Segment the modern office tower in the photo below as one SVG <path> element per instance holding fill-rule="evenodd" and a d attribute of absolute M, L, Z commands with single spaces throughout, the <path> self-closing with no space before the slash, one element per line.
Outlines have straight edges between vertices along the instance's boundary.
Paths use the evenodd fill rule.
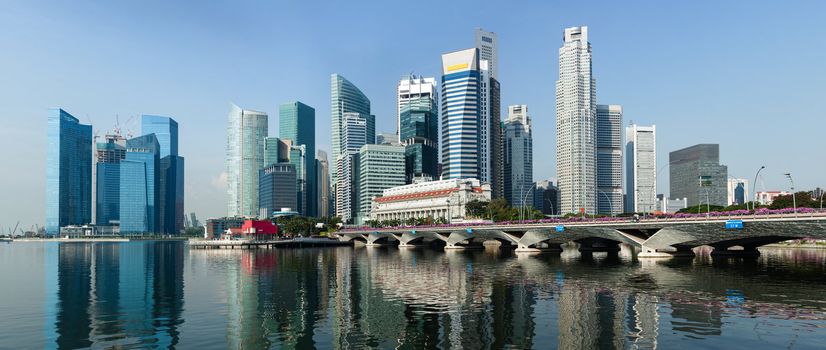
<path fill-rule="evenodd" d="M 304 161 L 301 167 L 303 171 L 302 176 L 304 191 L 299 187 L 303 184 L 298 184 L 299 207 L 307 208 L 300 214 L 313 217 L 317 216 L 317 204 L 318 200 L 315 161 L 315 110 L 307 105 L 296 101 L 280 105 L 279 110 L 279 138 L 292 140 L 295 146 L 304 145 L 304 154 L 291 159 L 292 162 Z M 294 151 L 300 152 L 300 147 Z"/>
<path fill-rule="evenodd" d="M 366 138 L 370 144 L 375 142 L 375 117 L 370 115 L 370 100 L 353 84 L 343 77 L 337 74 L 331 74 L 331 105 L 332 127 L 332 160 L 335 165 L 338 162 L 339 154 L 344 153 L 343 151 L 346 147 L 342 140 L 342 133 L 345 126 L 344 119 L 344 113 L 356 113 L 370 117 L 366 118 Z M 333 172 L 332 177 L 333 186 L 336 186 L 338 173 Z"/>
<path fill-rule="evenodd" d="M 544 195 L 544 204 L 549 206 L 551 216 L 552 215 L 561 215 L 561 200 L 558 187 L 552 184 L 545 190 Z"/>
<path fill-rule="evenodd" d="M 92 126 L 80 124 L 77 119 L 62 109 L 54 108 L 48 111 L 47 142 L 47 160 L 46 173 L 47 177 L 46 196 L 46 233 L 50 235 L 58 235 L 61 227 L 69 225 L 79 225 L 91 223 L 92 197 Z"/>
<path fill-rule="evenodd" d="M 614 215 L 624 212 L 623 195 L 623 183 L 622 179 L 623 163 L 622 128 L 623 111 L 621 105 L 597 105 L 597 201 L 598 205 L 597 212 L 601 214 Z"/>
<path fill-rule="evenodd" d="M 328 158 L 326 152 L 319 150 L 316 156 L 316 172 L 317 178 L 316 182 L 318 191 L 317 214 L 318 217 L 328 217 L 331 215 L 330 200 L 331 200 L 330 191 L 331 186 L 330 181 L 330 171 Z"/>
<path fill-rule="evenodd" d="M 120 213 L 120 162 L 126 158 L 126 139 L 119 135 L 106 135 L 104 142 L 97 143 L 95 156 L 96 164 L 96 180 L 94 185 L 96 188 L 96 212 L 95 225 L 110 225 L 118 222 Z"/>
<path fill-rule="evenodd" d="M 532 206 L 536 189 L 533 189 L 533 175 L 532 128 L 531 119 L 528 114 L 528 107 L 524 105 L 513 105 L 508 108 L 508 118 L 505 122 L 504 159 L 505 184 L 504 196 L 512 207 Z"/>
<path fill-rule="evenodd" d="M 397 87 L 397 127 L 396 134 L 399 135 L 399 142 L 403 142 L 401 135 L 402 124 L 401 115 L 402 108 L 412 100 L 418 100 L 422 98 L 428 98 L 433 100 L 435 105 L 437 105 L 437 83 L 435 78 L 431 77 L 427 78 L 410 74 L 412 75 L 406 75 L 401 78 Z"/>
<path fill-rule="evenodd" d="M 442 161 L 442 177 L 446 179 L 461 178 L 480 178 L 480 107 L 480 85 L 481 77 L 479 68 L 478 49 L 472 48 L 441 55 L 443 68 L 442 77 L 442 141 L 441 145 Z"/>
<path fill-rule="evenodd" d="M 727 205 L 741 205 L 747 202 L 747 195 L 749 192 L 749 181 L 746 179 L 728 178 L 727 185 Z"/>
<path fill-rule="evenodd" d="M 335 206 L 336 216 L 340 217 L 343 223 L 349 223 L 355 217 L 357 208 L 358 192 L 357 186 L 358 174 L 358 152 L 363 145 L 367 144 L 368 134 L 367 128 L 369 115 L 365 115 L 357 113 L 344 113 L 342 117 L 342 128 L 340 137 L 340 141 L 344 147 L 336 160 L 336 166 L 337 182 L 335 185 Z"/>
<path fill-rule="evenodd" d="M 546 215 L 551 213 L 546 213 L 546 207 L 550 208 L 550 204 L 544 203 L 544 193 L 551 185 L 551 181 L 547 180 L 541 180 L 534 183 L 533 200 L 531 205 L 534 209 L 542 211 Z"/>
<path fill-rule="evenodd" d="M 376 144 L 387 144 L 398 145 L 399 143 L 399 138 L 397 134 L 393 132 L 378 132 L 376 135 Z"/>
<path fill-rule="evenodd" d="M 727 181 L 728 175 L 727 166 L 719 164 L 719 144 L 699 144 L 694 146 L 671 152 L 669 156 L 670 172 L 670 198 L 688 198 L 688 207 L 704 204 L 727 206 Z"/>
<path fill-rule="evenodd" d="M 297 209 L 298 188 L 296 187 L 297 177 L 295 165 L 291 163 L 278 163 L 271 164 L 260 170 L 259 179 L 259 218 L 264 219 L 270 217 L 274 211 L 280 210 L 282 208 L 290 208 L 293 210 Z"/>
<path fill-rule="evenodd" d="M 159 185 L 160 145 L 154 133 L 133 138 L 126 141 L 126 157 L 120 164 L 121 171 L 120 178 L 120 212 L 119 217 L 121 234 L 136 234 L 155 233 L 159 232 Z"/>
<path fill-rule="evenodd" d="M 632 124 L 626 128 L 626 202 L 625 211 L 631 213 L 650 212 L 657 208 L 657 181 L 656 131 L 656 126 L 643 126 Z"/>
<path fill-rule="evenodd" d="M 158 140 L 160 147 L 159 190 L 159 225 L 158 232 L 166 234 L 179 234 L 183 228 L 184 211 L 184 158 L 178 154 L 178 123 L 173 119 L 168 117 L 151 115 L 141 115 L 141 131 L 143 135 L 154 134 Z"/>
<path fill-rule="evenodd" d="M 560 76 L 556 83 L 557 167 L 558 185 L 561 198 L 561 210 L 562 214 L 583 212 L 592 214 L 597 212 L 596 139 L 596 91 L 595 80 L 592 76 L 591 57 L 592 52 L 588 37 L 588 27 L 571 27 L 564 30 L 563 45 L 559 50 L 559 66 Z"/>
<path fill-rule="evenodd" d="M 264 167 L 274 164 L 279 163 L 288 162 L 287 157 L 289 153 L 288 144 L 277 137 L 265 137 L 264 156 Z"/>
<path fill-rule="evenodd" d="M 406 100 L 402 107 L 400 115 L 400 139 L 405 148 L 405 175 L 407 183 L 411 183 L 417 178 L 433 180 L 438 179 L 437 169 L 438 157 L 438 106 L 434 94 Z"/>
<path fill-rule="evenodd" d="M 475 34 L 475 39 L 476 47 L 479 51 L 479 60 L 487 60 L 489 63 L 489 69 L 491 77 L 498 80 L 498 63 L 497 40 L 497 35 L 493 32 L 489 32 L 485 31 L 481 28 L 477 28 Z"/>
<path fill-rule="evenodd" d="M 227 176 L 229 201 L 228 206 L 228 216 L 246 216 L 253 217 L 258 215 L 258 197 L 259 171 L 264 165 L 265 140 L 268 134 L 268 118 L 267 113 L 250 110 L 245 110 L 232 103 L 228 117 L 227 144 Z"/>
<path fill-rule="evenodd" d="M 359 149 L 359 169 L 358 192 L 359 201 L 358 218 L 358 224 L 369 218 L 374 198 L 380 197 L 385 189 L 405 185 L 405 147 L 400 145 L 382 145 L 366 144 Z"/>

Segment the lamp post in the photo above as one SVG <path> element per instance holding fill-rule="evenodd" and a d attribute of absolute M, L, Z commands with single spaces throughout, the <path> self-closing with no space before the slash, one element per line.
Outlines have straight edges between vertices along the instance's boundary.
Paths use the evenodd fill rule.
<path fill-rule="evenodd" d="M 824 195 L 826 192 L 821 190 L 820 203 L 820 211 L 824 210 L 823 209 L 823 199 Z"/>
<path fill-rule="evenodd" d="M 757 171 L 755 177 L 755 179 L 752 185 L 754 190 L 754 196 L 752 202 L 752 209 L 754 212 L 755 208 L 755 204 L 757 197 L 757 192 L 756 187 L 757 189 L 757 184 L 756 182 L 760 172 L 764 169 L 765 169 L 765 166 L 761 166 Z"/>
<path fill-rule="evenodd" d="M 521 202 L 522 204 L 520 208 L 520 221 L 523 220 L 524 216 L 524 211 L 527 197 L 531 192 L 535 186 L 537 184 L 533 183 L 532 183 L 530 188 L 528 190 L 522 197 Z"/>
<path fill-rule="evenodd" d="M 613 205 L 611 200 L 607 193 L 601 190 L 597 189 L 597 191 L 603 194 L 608 201 L 609 205 L 609 211 L 611 215 L 611 217 L 614 217 Z"/>
<path fill-rule="evenodd" d="M 791 184 L 791 193 L 793 201 L 793 210 L 796 217 L 796 198 L 794 190 L 794 182 L 791 173 L 785 173 L 784 175 L 788 178 Z"/>
<path fill-rule="evenodd" d="M 549 203 L 551 208 L 551 215 L 555 215 L 555 211 L 554 209 L 553 202 L 549 199 L 546 198 L 545 201 Z"/>

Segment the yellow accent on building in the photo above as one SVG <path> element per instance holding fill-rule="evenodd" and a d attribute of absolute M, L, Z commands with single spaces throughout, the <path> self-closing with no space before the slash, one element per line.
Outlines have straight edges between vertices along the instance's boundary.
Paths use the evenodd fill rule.
<path fill-rule="evenodd" d="M 448 72 L 451 72 L 456 70 L 468 68 L 468 63 L 460 63 L 462 64 L 457 64 L 449 66 L 447 69 Z"/>

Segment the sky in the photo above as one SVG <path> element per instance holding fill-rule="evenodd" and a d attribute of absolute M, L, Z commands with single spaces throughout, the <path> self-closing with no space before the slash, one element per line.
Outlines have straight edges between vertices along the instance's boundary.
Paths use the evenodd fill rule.
<path fill-rule="evenodd" d="M 558 54 L 564 27 L 587 25 L 593 50 L 593 68 L 599 104 L 622 104 L 625 123 L 657 124 L 658 166 L 667 164 L 668 152 L 700 143 L 720 143 L 721 163 L 728 165 L 730 175 L 752 180 L 757 169 L 765 164 L 757 190 L 784 190 L 790 186 L 783 173 L 792 172 L 797 190 L 826 187 L 825 136 L 826 111 L 820 103 L 826 96 L 826 26 L 822 25 L 826 1 L 498 1 L 373 1 L 0 1 L 0 158 L 5 166 L 0 173 L 0 231 L 18 222 L 26 229 L 45 220 L 46 109 L 60 106 L 103 135 L 119 122 L 122 128 L 140 134 L 140 114 L 170 115 L 179 122 L 180 154 L 186 158 L 185 210 L 203 219 L 226 214 L 225 149 L 229 103 L 269 113 L 270 135 L 278 134 L 278 104 L 299 100 L 315 108 L 317 148 L 330 151 L 330 74 L 339 73 L 355 84 L 371 99 L 378 131 L 395 131 L 395 89 L 401 75 L 411 74 L 440 77 L 440 54 L 474 46 L 474 28 L 497 32 L 503 119 L 508 105 L 527 104 L 534 124 L 534 180 L 555 178 L 555 82 L 558 77 Z M 658 192 L 668 192 L 667 168 L 658 178 Z"/>

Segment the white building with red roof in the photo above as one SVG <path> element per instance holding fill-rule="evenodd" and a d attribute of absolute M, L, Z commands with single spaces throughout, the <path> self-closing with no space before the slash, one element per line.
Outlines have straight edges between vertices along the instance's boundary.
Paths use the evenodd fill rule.
<path fill-rule="evenodd" d="M 435 221 L 439 218 L 443 218 L 449 222 L 461 221 L 465 219 L 465 205 L 472 200 L 491 201 L 491 189 L 489 184 L 481 184 L 478 179 L 451 179 L 417 183 L 390 188 L 383 191 L 383 195 L 374 199 L 370 217 L 373 220 L 383 221 L 388 220 L 398 220 L 402 221 L 412 218 L 431 218 Z"/>

